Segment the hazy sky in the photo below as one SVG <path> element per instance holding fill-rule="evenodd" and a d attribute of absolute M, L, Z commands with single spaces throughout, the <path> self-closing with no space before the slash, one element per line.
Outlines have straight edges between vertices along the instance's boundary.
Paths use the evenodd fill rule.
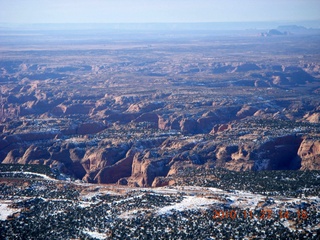
<path fill-rule="evenodd" d="M 141 23 L 146 22 L 219 22 L 270 21 L 287 21 L 310 20 L 320 19 L 320 0 L 0 0 L 0 23 L 115 23 L 124 22 L 126 23 L 137 22 Z"/>

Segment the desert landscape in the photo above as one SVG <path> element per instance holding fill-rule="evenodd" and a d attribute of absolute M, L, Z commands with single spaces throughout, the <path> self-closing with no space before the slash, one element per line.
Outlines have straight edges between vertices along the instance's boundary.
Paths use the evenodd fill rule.
<path fill-rule="evenodd" d="M 0 82 L 1 86 L 0 113 L 0 182 L 1 190 L 0 209 L 9 213 L 1 215 L 1 233 L 3 237 L 16 236 L 11 239 L 32 239 L 33 234 L 41 234 L 41 239 L 77 238 L 86 239 L 165 239 L 191 239 L 195 236 L 201 236 L 205 239 L 219 239 L 223 236 L 236 239 L 275 238 L 279 237 L 316 239 L 320 230 L 319 206 L 320 154 L 320 30 L 295 26 L 282 26 L 266 30 L 219 31 L 158 29 L 122 30 L 116 24 L 92 29 L 58 29 L 34 26 L 27 30 L 2 28 L 0 42 Z M 234 210 L 238 215 L 214 219 L 217 210 L 223 212 Z M 43 226 L 50 215 L 52 231 L 35 229 L 29 226 Z M 261 219 L 261 210 L 271 209 L 273 216 Z M 243 216 L 243 211 L 251 211 L 253 215 L 252 219 Z M 278 217 L 281 209 L 288 212 L 288 217 Z M 34 216 L 40 212 L 43 217 L 35 221 Z M 230 231 L 236 225 L 239 231 Z M 151 225 L 158 221 L 159 226 Z"/>

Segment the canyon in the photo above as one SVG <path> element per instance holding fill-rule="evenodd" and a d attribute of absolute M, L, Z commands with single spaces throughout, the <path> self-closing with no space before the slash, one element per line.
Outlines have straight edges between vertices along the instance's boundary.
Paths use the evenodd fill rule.
<path fill-rule="evenodd" d="M 120 31 L 98 30 L 94 33 L 48 31 L 32 32 L 28 34 L 8 31 L 6 37 L 1 40 L 0 75 L 1 92 L 0 133 L 0 164 L 37 164 L 49 166 L 72 178 L 92 183 L 115 184 L 137 187 L 165 186 L 174 184 L 175 175 L 187 168 L 223 168 L 236 171 L 288 170 L 320 170 L 320 90 L 319 33 L 314 31 L 286 35 L 262 37 L 258 32 L 246 31 L 236 34 L 209 32 L 138 32 L 134 34 Z"/>

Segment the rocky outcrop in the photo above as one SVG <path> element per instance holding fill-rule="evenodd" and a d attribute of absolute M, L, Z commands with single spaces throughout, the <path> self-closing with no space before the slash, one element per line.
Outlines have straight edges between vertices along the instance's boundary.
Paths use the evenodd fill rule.
<path fill-rule="evenodd" d="M 84 168 L 81 163 L 81 159 L 82 159 L 85 153 L 85 150 L 80 148 L 74 148 L 74 146 L 70 145 L 63 145 L 63 146 L 56 148 L 49 148 L 49 151 L 51 155 L 50 159 L 51 160 L 46 163 L 52 165 L 58 165 L 60 170 L 61 171 L 66 174 L 73 176 L 77 178 L 82 179 L 86 173 L 86 172 Z"/>
<path fill-rule="evenodd" d="M 137 122 L 148 122 L 153 124 L 153 126 L 158 128 L 159 116 L 155 113 L 144 113 L 134 120 L 132 121 Z"/>
<path fill-rule="evenodd" d="M 311 123 L 320 123 L 320 113 L 318 112 L 316 112 L 311 114 L 309 113 L 304 116 L 304 118 L 305 120 Z"/>
<path fill-rule="evenodd" d="M 94 147 L 87 150 L 81 161 L 81 164 L 86 172 L 84 179 L 90 182 L 95 182 L 100 181 L 105 183 L 108 182 L 113 181 L 113 179 L 116 179 L 115 182 L 123 176 L 111 178 L 111 180 L 106 177 L 108 172 L 113 170 L 120 166 L 120 168 L 124 166 L 120 163 L 112 168 L 109 169 L 108 167 L 112 166 L 119 161 L 125 157 L 129 149 L 129 145 L 123 144 L 115 145 L 98 148 L 98 149 Z M 129 159 L 126 160 L 124 159 L 122 164 L 128 164 Z M 101 172 L 104 168 L 105 170 Z"/>
<path fill-rule="evenodd" d="M 123 105 L 131 104 L 138 101 L 140 99 L 134 96 L 117 96 L 115 97 L 114 98 L 115 104 L 122 106 Z"/>
<path fill-rule="evenodd" d="M 150 112 L 163 107 L 164 105 L 164 103 L 160 102 L 143 102 L 139 103 L 131 104 L 127 110 L 127 112 L 131 113 L 135 113 L 137 112 L 141 113 Z"/>
<path fill-rule="evenodd" d="M 130 122 L 137 118 L 140 114 L 138 113 L 122 113 L 114 112 L 112 113 L 105 113 L 104 115 L 107 120 L 111 122 L 118 122 L 122 124 L 125 124 Z"/>
<path fill-rule="evenodd" d="M 215 116 L 203 116 L 197 120 L 198 124 L 199 131 L 206 133 L 210 132 L 210 129 L 211 131 L 213 127 L 218 121 L 219 123 L 219 119 Z"/>
<path fill-rule="evenodd" d="M 235 69 L 235 67 L 227 63 L 216 63 L 213 67 L 212 72 L 215 74 L 219 74 L 231 72 Z"/>
<path fill-rule="evenodd" d="M 234 69 L 233 72 L 245 72 L 258 70 L 262 69 L 257 65 L 252 63 L 244 63 L 242 64 L 241 64 Z"/>
<path fill-rule="evenodd" d="M 216 125 L 212 128 L 212 129 L 210 133 L 212 135 L 220 133 L 224 131 L 230 130 L 232 129 L 232 125 L 230 124 L 218 124 Z"/>
<path fill-rule="evenodd" d="M 83 135 L 88 134 L 96 134 L 96 133 L 100 132 L 105 129 L 105 125 L 99 122 L 87 122 L 85 123 L 80 124 L 77 130 L 77 134 Z"/>
<path fill-rule="evenodd" d="M 76 178 L 81 179 L 85 176 L 86 172 L 82 164 L 81 165 L 81 161 L 85 154 L 85 150 L 81 148 L 74 148 L 69 150 L 70 158 L 71 162 L 70 164 L 70 168 L 72 172 L 72 176 L 73 174 Z"/>
<path fill-rule="evenodd" d="M 198 123 L 195 119 L 189 118 L 185 118 L 181 120 L 179 126 L 180 124 L 180 128 L 183 133 L 185 133 L 192 134 L 197 133 L 199 132 Z"/>
<path fill-rule="evenodd" d="M 225 167 L 225 165 L 226 163 L 234 160 L 232 157 L 232 154 L 238 151 L 238 146 L 232 146 L 234 145 L 226 146 L 222 145 L 222 146 L 217 147 L 215 151 L 216 155 L 216 166 L 219 167 Z"/>
<path fill-rule="evenodd" d="M 318 140 L 304 139 L 301 144 L 298 151 L 298 155 L 301 159 L 301 170 L 320 170 L 320 140 Z"/>
<path fill-rule="evenodd" d="M 18 163 L 21 164 L 40 164 L 45 160 L 50 158 L 50 154 L 46 148 L 44 148 L 32 145 L 26 151 L 23 156 L 19 159 Z"/>
<path fill-rule="evenodd" d="M 110 147 L 108 148 L 92 148 L 86 151 L 86 153 L 81 162 L 87 172 L 89 172 L 96 169 L 101 169 L 105 167 L 106 166 L 110 166 L 112 165 L 125 156 L 126 152 L 122 149 L 115 147 Z"/>
<path fill-rule="evenodd" d="M 30 133 L 12 134 L 14 135 L 5 136 L 3 139 L 7 141 L 9 144 L 19 142 L 31 141 L 29 142 L 43 140 L 52 139 L 56 136 L 57 132 L 28 132 Z"/>
<path fill-rule="evenodd" d="M 301 137 L 293 135 L 287 135 L 289 136 L 278 137 L 264 143 L 254 150 L 251 154 L 251 159 L 255 159 L 253 170 L 298 170 L 301 166 L 301 160 L 298 158 L 297 153 L 300 145 L 302 141 Z"/>
<path fill-rule="evenodd" d="M 288 66 L 290 67 L 282 67 L 282 71 L 280 72 L 275 72 L 267 73 L 268 77 L 269 75 L 271 80 L 272 84 L 277 85 L 303 85 L 314 81 L 314 77 L 313 77 L 308 73 L 302 69 L 298 67 L 292 67 Z"/>
<path fill-rule="evenodd" d="M 169 119 L 165 119 L 164 117 L 160 116 L 159 115 L 158 124 L 158 128 L 162 130 L 166 130 L 170 129 L 170 123 Z"/>
<path fill-rule="evenodd" d="M 281 73 L 276 74 L 278 75 L 273 75 L 272 78 L 272 84 L 277 85 L 288 85 L 290 83 L 286 75 L 285 75 Z"/>
<path fill-rule="evenodd" d="M 137 152 L 139 153 L 136 153 L 133 159 L 132 170 L 132 174 L 130 178 L 128 180 L 128 184 L 131 186 L 137 186 L 144 187 L 151 186 L 156 176 L 166 176 L 169 170 L 169 166 L 167 165 L 171 159 L 167 158 L 163 158 L 155 159 L 151 152 L 141 153 Z"/>
<path fill-rule="evenodd" d="M 204 150 L 203 150 L 197 146 L 192 150 L 197 152 L 199 157 L 205 161 L 213 160 L 213 165 L 215 166 L 237 171 L 254 170 L 282 170 L 289 169 L 296 170 L 300 168 L 301 160 L 297 154 L 302 138 L 292 135 L 289 136 L 279 137 L 261 144 L 254 144 L 228 145 L 222 145 L 216 146 L 212 144 L 211 148 L 209 143 L 203 146 Z"/>
<path fill-rule="evenodd" d="M 104 168 L 99 171 L 94 179 L 94 182 L 101 183 L 116 183 L 121 179 L 128 177 L 130 177 L 132 172 L 132 167 L 133 159 L 134 155 L 133 152 L 129 152 L 125 158 L 120 160 L 116 163 L 110 166 L 108 166 Z"/>
<path fill-rule="evenodd" d="M 23 156 L 24 152 L 22 149 L 14 149 L 10 151 L 6 156 L 2 163 L 5 164 L 16 164 L 22 156 Z"/>
<path fill-rule="evenodd" d="M 158 128 L 164 130 L 180 130 L 181 128 L 180 123 L 182 120 L 182 116 L 170 116 L 165 119 L 165 118 L 160 116 L 159 119 L 158 124 Z"/>
<path fill-rule="evenodd" d="M 175 184 L 175 180 L 172 178 L 160 177 L 156 177 L 153 182 L 152 185 L 152 187 L 161 187 L 173 185 Z"/>
<path fill-rule="evenodd" d="M 254 86 L 258 88 L 263 88 L 270 87 L 270 83 L 266 81 L 262 80 L 257 80 L 254 82 Z"/>
<path fill-rule="evenodd" d="M 63 114 L 67 115 L 76 114 L 89 114 L 90 112 L 95 106 L 94 104 L 87 104 L 73 103 L 75 104 L 64 105 L 66 104 L 61 104 L 52 109 L 52 113 L 56 114 L 54 115 L 59 115 Z"/>
<path fill-rule="evenodd" d="M 256 111 L 260 110 L 259 109 L 255 107 L 247 105 L 245 105 L 237 112 L 236 116 L 241 119 L 242 118 L 243 118 L 254 115 Z"/>

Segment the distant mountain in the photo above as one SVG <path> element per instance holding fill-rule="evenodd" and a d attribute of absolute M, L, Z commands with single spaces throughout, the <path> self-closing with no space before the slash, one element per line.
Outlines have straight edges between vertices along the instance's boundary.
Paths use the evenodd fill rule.
<path fill-rule="evenodd" d="M 274 36 L 278 36 L 287 35 L 290 33 L 286 31 L 287 32 L 282 32 L 276 29 L 272 29 L 267 32 L 265 32 L 261 33 L 261 36 L 265 37 Z"/>
<path fill-rule="evenodd" d="M 308 34 L 319 33 L 319 28 L 307 28 L 303 26 L 299 25 L 281 25 L 277 27 L 277 28 L 269 30 L 268 32 L 262 32 L 260 35 L 264 37 L 271 36 L 292 35 L 290 34 Z"/>
<path fill-rule="evenodd" d="M 309 30 L 307 28 L 303 26 L 293 25 L 282 25 L 284 26 L 279 26 L 277 29 L 277 30 L 282 31 L 287 31 L 291 32 L 300 31 L 305 31 Z"/>

